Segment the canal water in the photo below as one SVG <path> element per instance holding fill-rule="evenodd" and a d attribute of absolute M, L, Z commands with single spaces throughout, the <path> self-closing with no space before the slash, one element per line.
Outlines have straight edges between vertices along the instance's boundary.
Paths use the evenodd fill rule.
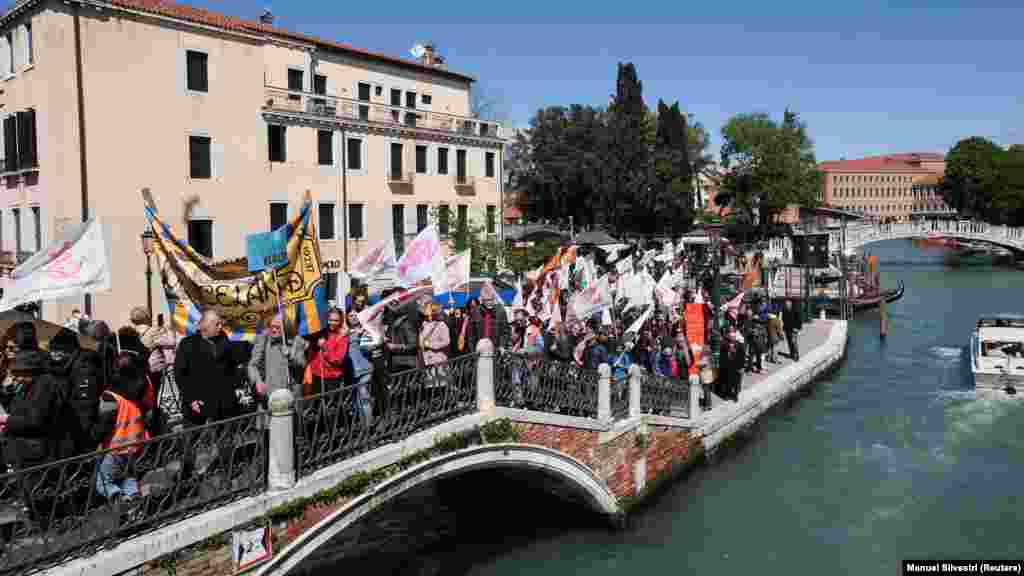
<path fill-rule="evenodd" d="M 675 574 L 897 574 L 905 558 L 1023 558 L 1024 396 L 974 392 L 963 350 L 978 314 L 992 312 L 1024 312 L 1024 272 L 1010 269 L 945 267 L 942 250 L 920 248 L 908 241 L 889 241 L 868 247 L 880 259 L 883 286 L 895 286 L 901 278 L 908 288 L 903 300 L 890 306 L 889 339 L 880 343 L 878 312 L 864 314 L 851 322 L 847 359 L 838 371 L 790 409 L 764 419 L 745 447 L 668 489 L 621 533 L 572 525 L 574 521 L 537 515 L 530 519 L 540 536 L 531 539 L 521 525 L 517 538 L 498 548 L 483 530 L 476 536 L 460 532 L 462 554 L 479 554 L 469 567 L 451 572 L 477 576 L 652 573 Z M 494 517 L 496 533 L 503 520 Z"/>
<path fill-rule="evenodd" d="M 975 393 L 963 350 L 979 313 L 1024 312 L 1024 272 L 1011 269 L 946 267 L 942 249 L 922 248 L 903 240 L 872 245 L 869 252 L 880 257 L 883 287 L 906 283 L 905 298 L 889 307 L 889 339 L 880 342 L 878 312 L 865 313 L 851 322 L 847 358 L 841 368 L 790 408 L 762 419 L 746 444 L 665 490 L 621 530 L 613 532 L 575 508 L 528 490 L 530 480 L 477 472 L 427 494 L 409 495 L 404 512 L 386 511 L 368 523 L 376 534 L 365 537 L 364 558 L 346 558 L 314 574 L 332 574 L 342 567 L 368 574 L 463 574 L 476 576 L 645 574 L 898 574 L 902 558 L 1024 558 L 1021 488 L 1024 484 L 1024 393 L 1013 397 L 1001 392 Z"/>

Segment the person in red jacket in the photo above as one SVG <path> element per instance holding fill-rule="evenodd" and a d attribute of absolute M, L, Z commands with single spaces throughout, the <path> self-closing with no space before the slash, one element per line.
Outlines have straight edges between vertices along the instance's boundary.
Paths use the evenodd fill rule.
<path fill-rule="evenodd" d="M 309 344 L 312 351 L 308 366 L 312 377 L 312 394 L 318 394 L 340 389 L 343 383 L 344 375 L 343 368 L 348 349 L 348 331 L 344 314 L 340 309 L 335 308 L 331 310 L 328 316 L 328 329 Z"/>

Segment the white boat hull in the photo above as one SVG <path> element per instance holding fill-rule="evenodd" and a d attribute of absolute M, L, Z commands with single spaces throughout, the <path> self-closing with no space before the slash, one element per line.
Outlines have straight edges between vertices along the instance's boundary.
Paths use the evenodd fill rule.
<path fill-rule="evenodd" d="M 972 335 L 970 347 L 971 366 L 975 387 L 981 389 L 1005 390 L 1008 386 L 1024 391 L 1024 360 L 1007 358 L 1000 366 L 992 367 L 983 366 L 980 357 L 981 345 L 976 334 Z"/>

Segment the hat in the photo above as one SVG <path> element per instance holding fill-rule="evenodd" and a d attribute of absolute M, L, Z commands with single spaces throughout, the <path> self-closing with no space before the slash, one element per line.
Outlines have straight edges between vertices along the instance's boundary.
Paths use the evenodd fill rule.
<path fill-rule="evenodd" d="M 50 339 L 48 348 L 52 352 L 64 352 L 71 353 L 77 351 L 80 347 L 80 342 L 76 333 L 66 328 L 62 328 Z"/>

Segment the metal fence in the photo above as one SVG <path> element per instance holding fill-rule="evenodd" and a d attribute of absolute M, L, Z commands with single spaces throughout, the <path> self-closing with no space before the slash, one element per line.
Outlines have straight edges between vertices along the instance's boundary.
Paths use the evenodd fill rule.
<path fill-rule="evenodd" d="M 641 412 L 645 414 L 654 414 L 679 418 L 691 418 L 691 412 L 689 388 L 689 381 L 682 379 L 674 379 L 653 374 L 644 373 L 641 380 Z"/>
<path fill-rule="evenodd" d="M 77 557 L 89 556 L 100 549 L 113 547 L 132 537 L 266 489 L 267 443 L 264 427 L 266 412 L 254 413 L 161 436 L 133 445 L 139 451 L 115 464 L 115 451 L 100 451 L 0 475 L 0 574 L 25 573 L 41 570 Z M 119 498 L 113 493 L 128 484 L 124 478 L 137 482 L 138 494 L 133 498 Z M 115 472 L 112 477 L 100 476 L 100 471 Z M 18 439 L 9 442 L 17 449 Z"/>
<path fill-rule="evenodd" d="M 548 360 L 543 358 L 528 358 L 522 354 L 506 353 L 496 356 L 495 375 L 495 405 L 590 418 L 597 418 L 598 396 L 598 373 L 578 367 L 574 364 Z"/>
<path fill-rule="evenodd" d="M 629 418 L 630 390 L 630 378 L 628 375 L 621 378 L 611 380 L 610 393 L 610 405 L 612 420 L 618 420 Z"/>
<path fill-rule="evenodd" d="M 476 377 L 477 355 L 471 353 L 436 366 L 399 373 L 390 377 L 386 402 L 381 399 L 374 399 L 367 403 L 365 398 L 360 398 L 358 386 L 351 386 L 296 401 L 296 470 L 299 477 L 382 445 L 401 440 L 415 433 L 477 410 L 477 384 Z"/>

